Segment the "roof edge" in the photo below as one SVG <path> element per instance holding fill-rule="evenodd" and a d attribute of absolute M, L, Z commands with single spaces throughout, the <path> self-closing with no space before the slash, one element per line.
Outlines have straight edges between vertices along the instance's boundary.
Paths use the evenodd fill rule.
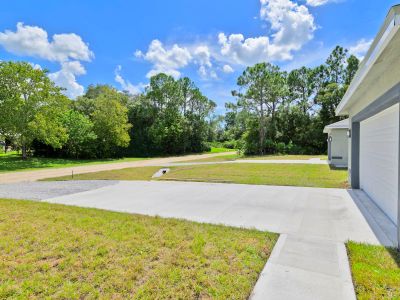
<path fill-rule="evenodd" d="M 336 115 L 348 115 L 348 108 L 351 98 L 358 87 L 362 82 L 366 75 L 367 75 L 377 59 L 386 47 L 397 31 L 400 27 L 400 3 L 391 7 L 387 15 L 385 20 L 378 33 L 374 39 L 369 49 L 353 79 L 344 96 L 335 111 Z"/>

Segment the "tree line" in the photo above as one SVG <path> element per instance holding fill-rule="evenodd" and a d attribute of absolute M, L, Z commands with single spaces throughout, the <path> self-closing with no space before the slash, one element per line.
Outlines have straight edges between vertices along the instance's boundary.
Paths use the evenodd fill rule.
<path fill-rule="evenodd" d="M 145 156 L 207 151 L 207 141 L 209 133 L 209 117 L 215 108 L 215 103 L 203 95 L 189 78 L 176 79 L 164 74 L 159 74 L 151 78 L 149 84 L 144 93 L 137 95 L 121 92 L 108 85 L 90 85 L 85 94 L 75 100 L 71 100 L 64 96 L 62 88 L 58 87 L 48 78 L 46 70 L 35 69 L 31 64 L 24 62 L 0 62 L 0 137 L 15 148 L 21 149 L 23 158 L 27 158 L 29 154 L 57 157 L 84 158 L 100 158 L 126 156 Z"/>
<path fill-rule="evenodd" d="M 302 67 L 288 72 L 283 71 L 277 66 L 267 63 L 260 63 L 247 68 L 237 80 L 238 89 L 232 92 L 237 102 L 226 104 L 225 126 L 219 130 L 217 139 L 225 145 L 242 149 L 247 154 L 285 153 L 302 154 L 318 154 L 326 152 L 326 138 L 323 133 L 323 128 L 327 125 L 340 120 L 335 114 L 335 110 L 345 93 L 359 66 L 359 60 L 353 55 L 349 55 L 347 50 L 338 45 L 329 56 L 324 64 L 313 68 Z"/>
<path fill-rule="evenodd" d="M 247 68 L 237 80 L 237 89 L 231 93 L 237 100 L 233 103 L 226 103 L 226 115 L 217 117 L 214 113 L 216 104 L 204 95 L 189 77 L 177 79 L 162 73 L 152 77 L 144 92 L 137 95 L 121 92 L 109 85 L 90 85 L 83 96 L 71 100 L 63 94 L 63 89 L 55 85 L 47 75 L 47 70 L 38 69 L 25 62 L 0 62 L 0 139 L 22 151 L 24 159 L 30 154 L 57 157 L 82 158 L 99 158 L 125 156 L 147 156 L 190 153 L 206 151 L 212 143 L 242 150 L 248 154 L 287 153 L 323 153 L 326 149 L 325 137 L 322 132 L 324 126 L 338 120 L 334 112 L 356 72 L 360 61 L 338 45 L 323 65 L 313 68 L 302 67 L 287 73 L 271 63 L 260 63 Z"/>

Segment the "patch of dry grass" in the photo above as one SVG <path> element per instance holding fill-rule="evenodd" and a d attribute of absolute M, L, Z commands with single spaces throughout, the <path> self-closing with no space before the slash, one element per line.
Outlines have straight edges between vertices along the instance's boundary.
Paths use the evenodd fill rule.
<path fill-rule="evenodd" d="M 80 174 L 75 174 L 73 178 L 70 175 L 66 176 L 51 178 L 44 179 L 43 181 L 52 181 L 75 180 L 150 180 L 153 174 L 157 172 L 161 167 L 137 167 L 135 168 L 127 168 L 115 170 L 104 171 L 88 173 Z"/>
<path fill-rule="evenodd" d="M 277 240 L 277 235 L 264 232 L 204 224 L 172 219 L 166 219 L 83 208 L 36 202 L 0 199 L 0 299 L 42 299 L 46 298 L 67 299 L 99 298 L 108 299 L 247 299 Z"/>

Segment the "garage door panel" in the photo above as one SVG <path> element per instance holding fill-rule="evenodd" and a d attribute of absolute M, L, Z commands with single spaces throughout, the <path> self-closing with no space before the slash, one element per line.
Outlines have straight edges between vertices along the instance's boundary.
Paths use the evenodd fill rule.
<path fill-rule="evenodd" d="M 398 174 L 399 144 L 399 106 L 398 104 L 360 123 L 360 186 L 396 224 L 397 221 L 398 199 Z"/>

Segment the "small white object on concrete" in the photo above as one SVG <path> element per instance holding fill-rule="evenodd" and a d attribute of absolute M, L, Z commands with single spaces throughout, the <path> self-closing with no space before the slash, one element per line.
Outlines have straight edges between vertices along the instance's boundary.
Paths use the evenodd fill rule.
<path fill-rule="evenodd" d="M 163 168 L 159 170 L 154 174 L 153 173 L 152 178 L 157 178 L 161 177 L 170 171 L 170 169 L 168 168 Z"/>

